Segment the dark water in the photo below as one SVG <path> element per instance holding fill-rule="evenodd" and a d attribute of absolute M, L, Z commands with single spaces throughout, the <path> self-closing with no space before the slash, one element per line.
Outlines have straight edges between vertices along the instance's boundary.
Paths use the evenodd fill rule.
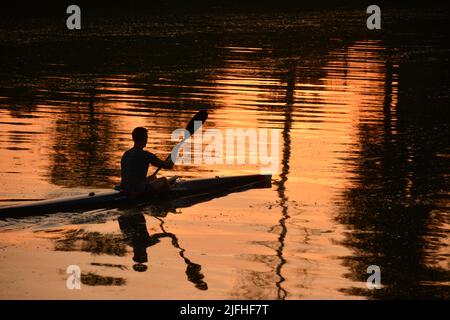
<path fill-rule="evenodd" d="M 123 229 L 126 219 L 106 214 L 79 224 L 95 230 L 96 236 L 77 236 L 94 242 L 101 238 L 119 251 L 65 249 L 68 255 L 76 250 L 125 258 L 117 265 L 129 264 L 131 247 L 145 250 L 157 238 L 169 238 L 178 253 L 154 253 L 160 258 L 179 255 L 186 265 L 186 278 L 196 286 L 178 290 L 179 282 L 173 281 L 166 296 L 137 292 L 136 297 L 157 298 L 184 298 L 197 289 L 206 293 L 199 298 L 295 299 L 302 298 L 450 298 L 449 206 L 449 143 L 450 47 L 444 31 L 450 15 L 446 9 L 384 10 L 382 30 L 370 31 L 365 28 L 365 11 L 308 11 L 292 14 L 209 14 L 136 17 L 93 18 L 84 23 L 82 31 L 70 33 L 60 21 L 35 20 L 19 26 L 12 21 L 4 20 L 0 36 L 0 187 L 0 199 L 5 205 L 18 198 L 47 198 L 107 188 L 118 181 L 120 156 L 129 146 L 129 133 L 135 126 L 144 125 L 151 130 L 150 148 L 163 157 L 169 153 L 172 145 L 166 143 L 173 128 L 183 127 L 195 111 L 206 107 L 211 115 L 206 125 L 212 128 L 278 128 L 281 134 L 280 168 L 273 189 L 228 197 L 228 201 L 207 203 L 155 222 L 162 230 L 147 236 L 138 222 L 137 236 L 130 241 Z M 20 238 L 24 228 L 44 229 L 64 225 L 79 217 L 57 216 L 27 221 L 14 220 L 4 221 L 4 238 Z M 173 173 L 187 177 L 197 177 L 255 172 L 256 166 L 191 165 L 179 167 Z M 229 234 L 236 239 L 238 250 L 229 254 L 230 259 L 204 253 L 204 240 L 193 235 L 207 232 L 206 222 L 217 223 L 218 243 L 213 248 L 219 250 Z M 365 287 L 369 265 L 380 265 L 382 289 L 370 290 Z M 248 234 L 230 228 L 218 215 L 230 205 L 242 220 L 239 227 Z M 105 282 L 124 284 L 134 271 L 129 270 Z M 182 236 L 165 230 L 161 221 L 167 225 L 174 222 Z M 189 250 L 197 253 L 202 266 L 189 256 Z M 221 274 L 221 267 L 230 268 L 234 273 Z M 142 292 L 130 281 L 128 290 Z M 99 282 L 91 274 L 84 283 Z M 102 298 L 107 291 L 97 291 L 94 296 Z M 109 233 L 123 234 L 111 240 Z M 65 243 L 65 232 L 58 243 Z M 189 222 L 197 216 L 199 223 Z"/>

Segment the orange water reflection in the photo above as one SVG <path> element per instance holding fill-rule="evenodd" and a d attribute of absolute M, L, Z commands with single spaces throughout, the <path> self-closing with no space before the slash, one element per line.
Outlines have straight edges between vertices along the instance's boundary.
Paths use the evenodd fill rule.
<path fill-rule="evenodd" d="M 131 146 L 130 133 L 135 126 L 147 126 L 151 135 L 148 148 L 163 158 L 169 154 L 172 144 L 168 143 L 172 130 L 183 127 L 198 109 L 208 108 L 210 116 L 204 128 L 274 128 L 280 131 L 280 150 L 279 169 L 272 189 L 248 191 L 181 209 L 182 214 L 166 214 L 155 221 L 153 209 L 144 209 L 138 228 L 166 238 L 157 246 L 145 246 L 150 257 L 147 272 L 160 276 L 142 278 L 132 271 L 132 251 L 137 245 L 127 240 L 128 251 L 119 257 L 103 252 L 92 255 L 84 250 L 68 250 L 62 253 L 45 248 L 45 259 L 54 259 L 61 270 L 69 259 L 77 261 L 85 268 L 113 265 L 126 266 L 119 270 L 95 269 L 127 280 L 124 291 L 97 291 L 88 289 L 85 297 L 109 297 L 131 292 L 137 298 L 215 298 L 270 299 L 373 297 L 365 288 L 365 267 L 376 253 L 387 258 L 380 261 L 386 264 L 397 254 L 403 257 L 410 253 L 417 255 L 412 272 L 445 268 L 442 261 L 447 255 L 445 238 L 423 233 L 401 239 L 415 241 L 416 247 L 380 251 L 369 239 L 379 244 L 390 237 L 376 236 L 385 232 L 403 233 L 372 221 L 364 223 L 359 220 L 367 217 L 367 212 L 377 216 L 379 203 L 371 195 L 387 198 L 389 192 L 401 194 L 402 200 L 425 194 L 418 191 L 416 179 L 424 179 L 418 171 L 410 170 L 399 177 L 407 182 L 397 186 L 390 156 L 405 146 L 401 158 L 418 166 L 414 159 L 426 153 L 414 151 L 414 143 L 389 144 L 403 139 L 408 121 L 398 117 L 400 65 L 385 42 L 374 39 L 353 41 L 316 53 L 303 52 L 293 44 L 249 45 L 224 45 L 215 42 L 210 49 L 219 52 L 216 60 L 177 62 L 161 70 L 150 63 L 144 66 L 150 71 L 71 77 L 48 74 L 28 91 L 0 96 L 0 179 L 2 203 L 10 203 L 13 198 L 47 198 L 108 188 L 119 181 L 120 155 Z M 0 237 L 2 243 L 40 252 L 31 241 L 43 241 L 42 231 L 64 238 L 70 228 L 85 228 L 96 234 L 96 241 L 104 244 L 106 239 L 119 239 L 118 212 L 58 215 L 44 219 L 5 222 Z M 191 177 L 240 174 L 259 171 L 259 165 L 200 165 L 182 165 L 164 174 Z M 405 286 L 389 279 L 399 271 L 386 267 L 386 284 L 391 287 L 374 298 L 389 298 L 391 293 L 404 292 Z M 56 288 L 60 275 L 47 265 L 37 265 L 46 276 L 35 281 L 49 281 Z M 448 222 L 429 220 L 413 221 L 422 229 L 436 227 L 443 234 L 448 228 Z M 427 203 L 435 215 L 442 218 L 442 209 L 448 204 L 435 201 L 434 196 L 442 191 L 433 190 Z M 195 283 L 186 268 L 203 271 L 192 274 L 207 281 L 200 292 L 185 279 Z M 398 202 L 398 215 L 403 218 L 413 202 Z M 430 280 L 440 284 L 446 278 L 439 274 Z M 53 295 L 67 297 L 68 293 L 55 290 Z M 387 191 L 384 179 L 389 179 L 392 188 Z M 431 172 L 438 178 L 447 172 L 443 171 Z M 18 289 L 13 293 L 19 298 L 23 292 Z M 424 253 L 418 247 L 422 245 L 428 248 Z M 13 252 L 22 259 L 24 252 Z M 12 262 L 2 262 L 8 269 Z M 153 286 L 150 293 L 145 286 Z M 419 211 L 427 216 L 430 211 Z M 5 290 L 0 296 L 8 297 Z M 31 98 L 24 102 L 22 96 Z"/>

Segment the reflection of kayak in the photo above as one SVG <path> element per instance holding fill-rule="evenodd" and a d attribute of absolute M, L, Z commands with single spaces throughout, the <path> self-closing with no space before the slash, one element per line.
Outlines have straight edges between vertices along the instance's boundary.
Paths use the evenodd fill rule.
<path fill-rule="evenodd" d="M 172 184 L 169 190 L 162 193 L 148 195 L 132 199 L 116 190 L 99 193 L 92 193 L 85 195 L 61 198 L 32 202 L 32 203 L 0 207 L 0 218 L 42 214 L 83 210 L 90 210 L 102 208 L 114 208 L 122 205 L 126 205 L 142 203 L 155 204 L 192 197 L 206 197 L 211 194 L 230 193 L 244 190 L 252 188 L 266 188 L 271 186 L 271 175 L 243 175 L 241 176 L 218 177 L 212 178 L 184 180 L 180 180 Z"/>

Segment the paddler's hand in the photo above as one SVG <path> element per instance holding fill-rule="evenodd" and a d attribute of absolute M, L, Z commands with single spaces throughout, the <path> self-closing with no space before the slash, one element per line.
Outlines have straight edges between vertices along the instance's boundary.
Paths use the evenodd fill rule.
<path fill-rule="evenodd" d="M 171 158 L 169 158 L 166 162 L 166 168 L 168 169 L 172 169 L 174 166 L 174 164 Z"/>

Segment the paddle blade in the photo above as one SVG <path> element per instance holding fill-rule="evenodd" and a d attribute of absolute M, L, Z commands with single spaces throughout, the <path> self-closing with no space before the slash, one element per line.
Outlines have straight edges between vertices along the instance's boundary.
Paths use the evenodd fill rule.
<path fill-rule="evenodd" d="M 202 124 L 206 121 L 208 117 L 208 113 L 206 109 L 202 109 L 190 120 L 186 127 L 186 130 L 192 135 L 200 126 Z M 196 124 L 197 121 L 197 126 Z"/>

